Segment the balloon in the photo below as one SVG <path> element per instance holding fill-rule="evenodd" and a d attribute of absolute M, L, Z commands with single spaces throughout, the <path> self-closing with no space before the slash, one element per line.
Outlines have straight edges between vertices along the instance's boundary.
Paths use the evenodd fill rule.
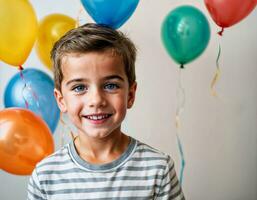
<path fill-rule="evenodd" d="M 31 69 L 29 68 L 22 71 L 24 79 L 21 78 L 19 73 L 13 76 L 7 85 L 4 94 L 4 103 L 5 107 L 19 107 L 26 108 L 26 101 L 28 104 L 28 109 L 41 116 L 48 125 L 52 132 L 55 130 L 59 120 L 60 112 L 55 99 L 53 89 L 54 91 L 54 84 L 52 79 L 48 75 L 41 71 L 36 69 Z"/>
<path fill-rule="evenodd" d="M 229 27 L 237 23 L 247 16 L 255 7 L 257 3 L 257 0 L 243 0 L 245 1 L 239 0 L 205 0 L 205 4 L 212 18 L 218 26 L 222 27 L 223 28 Z"/>
<path fill-rule="evenodd" d="M 94 20 L 97 24 L 103 24 L 111 27 L 115 29 L 119 28 L 121 26 L 128 20 L 135 10 L 139 2 L 139 0 L 81 0 L 81 2 L 84 7 L 89 14 Z"/>
<path fill-rule="evenodd" d="M 39 25 L 39 31 L 37 40 L 36 45 L 36 50 L 37 54 L 42 62 L 50 69 L 52 69 L 52 65 L 50 57 L 50 53 L 53 46 L 55 42 L 61 38 L 66 32 L 76 27 L 76 21 L 70 17 L 67 16 L 62 14 L 52 14 L 43 18 Z"/>
<path fill-rule="evenodd" d="M 5 109 L 0 112 L 0 168 L 10 173 L 18 175 L 29 175 L 33 170 L 36 164 L 45 157 L 54 152 L 54 145 L 53 138 L 47 126 L 43 120 L 30 111 L 25 109 L 15 108 L 11 109 Z"/>
<path fill-rule="evenodd" d="M 11 65 L 18 66 L 23 64 L 29 55 L 34 44 L 36 37 L 38 27 L 37 20 L 35 13 L 31 5 L 28 0 L 0 0 L 0 23 L 1 21 L 0 30 L 0 60 L 5 62 Z"/>
<path fill-rule="evenodd" d="M 199 56 L 203 52 L 207 46 L 210 38 L 210 27 L 208 22 L 206 18 L 202 12 L 196 8 L 191 6 L 181 6 L 169 12 L 163 22 L 161 30 L 161 35 L 163 43 L 167 51 L 172 58 L 183 67 L 183 65 L 193 60 Z"/>

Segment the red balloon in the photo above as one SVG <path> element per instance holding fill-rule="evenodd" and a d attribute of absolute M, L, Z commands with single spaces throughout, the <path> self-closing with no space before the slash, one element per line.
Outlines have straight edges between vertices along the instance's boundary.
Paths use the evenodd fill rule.
<path fill-rule="evenodd" d="M 205 0 L 205 4 L 212 18 L 218 26 L 219 26 L 223 28 L 229 27 L 237 23 L 247 16 L 255 7 L 257 3 L 257 0 Z"/>
<path fill-rule="evenodd" d="M 26 109 L 16 108 L 3 109 L 5 110 L 0 111 L 0 168 L 10 173 L 18 175 L 27 175 L 31 174 L 37 163 L 45 157 L 52 153 L 54 150 L 54 145 L 53 138 L 51 132 L 48 127 L 42 119 L 29 110 Z"/>

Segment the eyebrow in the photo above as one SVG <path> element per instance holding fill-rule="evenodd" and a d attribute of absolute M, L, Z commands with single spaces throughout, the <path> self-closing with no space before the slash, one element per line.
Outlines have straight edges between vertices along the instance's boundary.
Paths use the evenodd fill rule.
<path fill-rule="evenodd" d="M 111 76 L 107 76 L 102 79 L 105 81 L 115 79 L 117 79 L 124 82 L 125 81 L 124 78 L 120 77 L 122 76 L 116 75 L 109 75 Z M 67 86 L 72 83 L 77 82 L 89 81 L 87 80 L 89 79 L 81 78 L 76 78 L 78 79 L 73 79 L 68 81 L 66 84 L 66 86 Z"/>
<path fill-rule="evenodd" d="M 109 75 L 111 76 L 104 77 L 104 81 L 105 80 L 117 79 L 121 81 L 125 81 L 124 78 L 120 77 L 122 76 L 116 75 Z"/>

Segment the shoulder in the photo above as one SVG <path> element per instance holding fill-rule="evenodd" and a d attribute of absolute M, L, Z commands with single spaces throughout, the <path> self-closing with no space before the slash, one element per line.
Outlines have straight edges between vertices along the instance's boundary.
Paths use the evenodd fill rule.
<path fill-rule="evenodd" d="M 135 150 L 134 155 L 133 157 L 137 157 L 141 159 L 143 161 L 151 161 L 152 164 L 161 165 L 162 167 L 160 168 L 166 168 L 167 166 L 171 166 L 170 167 L 174 165 L 174 163 L 171 157 L 167 154 L 149 145 L 139 141 L 137 141 L 137 146 Z"/>
<path fill-rule="evenodd" d="M 169 160 L 172 158 L 167 154 L 151 146 L 140 141 L 137 141 L 137 147 L 135 151 L 136 152 L 141 153 L 145 156 L 152 156 L 159 157 L 168 161 Z"/>
<path fill-rule="evenodd" d="M 68 144 L 62 147 L 62 148 L 50 155 L 46 157 L 37 164 L 36 167 L 37 171 L 40 171 L 48 169 L 53 169 L 62 166 L 64 166 L 62 165 L 71 161 L 71 159 L 69 155 Z"/>

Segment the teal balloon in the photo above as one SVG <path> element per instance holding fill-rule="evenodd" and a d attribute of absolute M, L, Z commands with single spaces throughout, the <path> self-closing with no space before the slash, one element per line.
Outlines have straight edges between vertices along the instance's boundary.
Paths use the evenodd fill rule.
<path fill-rule="evenodd" d="M 182 69 L 183 65 L 195 59 L 202 54 L 202 53 L 206 48 L 209 42 L 210 38 L 210 28 L 209 23 L 207 19 L 203 13 L 198 9 L 192 6 L 184 5 L 186 6 L 180 6 L 169 12 L 163 22 L 161 30 L 161 35 L 163 43 L 168 53 L 177 63 L 181 64 Z"/>

